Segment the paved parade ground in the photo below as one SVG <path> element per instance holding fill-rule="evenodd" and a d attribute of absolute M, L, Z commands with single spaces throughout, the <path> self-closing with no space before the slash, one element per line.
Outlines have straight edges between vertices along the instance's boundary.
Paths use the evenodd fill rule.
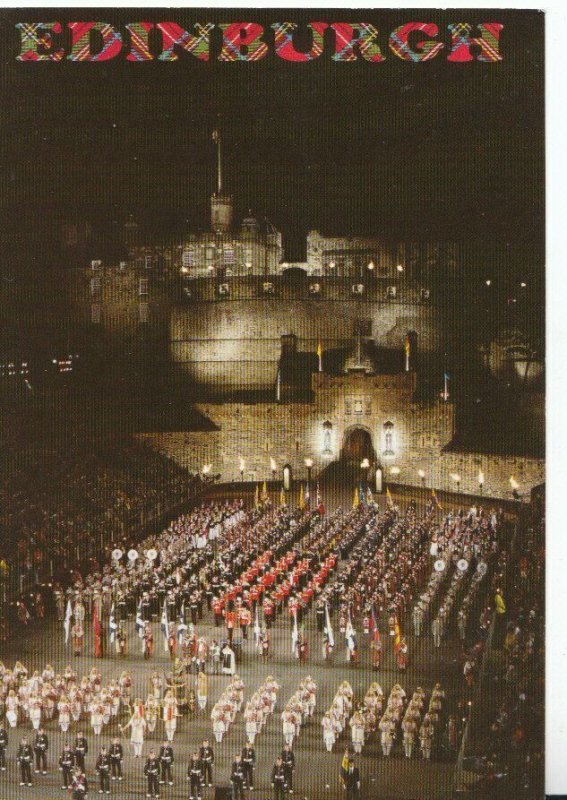
<path fill-rule="evenodd" d="M 249 798 L 271 797 L 270 776 L 272 766 L 283 745 L 281 718 L 282 704 L 298 687 L 301 680 L 310 673 L 318 686 L 316 712 L 293 745 L 297 763 L 294 796 L 311 800 L 340 797 L 345 794 L 338 782 L 341 759 L 351 734 L 346 729 L 330 755 L 324 748 L 320 721 L 342 679 L 350 682 L 357 697 L 362 697 L 371 682 L 378 677 L 386 696 L 395 683 L 399 681 L 409 695 L 419 684 L 429 690 L 438 680 L 447 688 L 462 685 L 456 658 L 458 644 L 450 639 L 435 650 L 429 633 L 417 641 L 409 637 L 411 660 L 406 674 L 401 677 L 395 666 L 392 645 L 386 641 L 382 668 L 377 675 L 370 670 L 368 650 L 364 641 L 359 665 L 353 668 L 346 664 L 343 637 L 336 631 L 337 644 L 332 664 L 324 663 L 318 644 L 321 638 L 315 629 L 314 614 L 310 613 L 307 628 L 311 651 L 307 664 L 300 664 L 291 654 L 290 626 L 287 619 L 279 619 L 273 630 L 273 655 L 266 666 L 255 653 L 252 641 L 246 642 L 237 669 L 245 684 L 245 701 L 269 673 L 281 684 L 275 713 L 256 739 L 257 769 L 256 791 Z M 143 660 L 132 622 L 129 626 L 129 643 L 137 650 L 122 660 L 115 657 L 93 660 L 91 626 L 87 624 L 87 655 L 76 659 L 65 650 L 61 625 L 50 620 L 46 625 L 17 641 L 17 651 L 12 650 L 12 658 L 19 657 L 28 668 L 41 668 L 50 661 L 57 672 L 70 663 L 78 675 L 87 674 L 95 662 L 105 679 L 119 676 L 123 668 L 130 671 L 134 681 L 134 696 L 146 697 L 151 673 L 156 669 L 168 670 L 170 662 L 163 652 L 161 634 L 156 634 L 156 653 L 149 663 Z M 454 764 L 434 756 L 430 763 L 422 761 L 417 747 L 411 762 L 404 758 L 400 741 L 396 743 L 389 760 L 381 755 L 378 738 L 375 734 L 356 761 L 361 769 L 363 798 L 442 798 L 451 796 Z M 215 782 L 227 785 L 232 760 L 245 744 L 244 724 L 240 713 L 219 746 L 214 740 L 209 711 L 230 679 L 226 676 L 209 675 L 208 712 L 180 718 L 174 742 L 175 764 L 175 786 L 164 788 L 163 796 L 172 800 L 189 797 L 185 775 L 190 755 L 207 735 L 215 750 Z M 19 789 L 15 750 L 20 736 L 31 733 L 30 723 L 11 729 L 7 772 L 0 777 L 2 796 L 50 798 L 64 796 L 54 766 L 65 741 L 73 741 L 78 726 L 70 726 L 71 736 L 62 734 L 55 720 L 45 726 L 50 739 L 50 775 L 37 777 L 33 789 Z M 131 756 L 128 731 L 121 739 L 125 747 L 125 781 L 119 787 L 113 784 L 111 795 L 125 799 L 145 797 L 145 783 L 142 773 L 144 759 L 138 761 Z M 89 740 L 88 775 L 95 787 L 94 762 L 99 751 L 87 717 L 81 725 Z M 144 757 L 153 746 L 159 749 L 165 735 L 161 721 L 144 746 Z M 112 736 L 120 733 L 112 721 L 99 738 L 101 744 L 110 744 Z M 198 631 L 211 638 L 216 634 L 209 619 Z M 4 654 L 5 663 L 11 663 L 10 655 Z M 213 791 L 208 789 L 208 797 L 214 797 Z"/>
<path fill-rule="evenodd" d="M 409 696 L 420 685 L 429 695 L 435 683 L 440 682 L 447 693 L 438 730 L 443 732 L 448 714 L 456 711 L 457 703 L 465 698 L 459 642 L 454 621 L 439 648 L 434 647 L 429 625 L 420 638 L 413 636 L 410 617 L 411 606 L 401 623 L 409 646 L 409 666 L 404 675 L 398 671 L 385 613 L 378 621 L 383 643 L 382 664 L 378 672 L 371 671 L 369 637 L 358 631 L 360 658 L 356 665 L 347 664 L 344 634 L 340 633 L 336 613 L 333 622 L 336 645 L 331 661 L 323 661 L 322 636 L 317 630 L 314 608 L 306 614 L 305 627 L 309 650 L 307 661 L 300 663 L 291 650 L 291 624 L 286 610 L 278 617 L 272 631 L 272 653 L 267 663 L 256 653 L 251 630 L 249 640 L 243 642 L 236 669 L 245 684 L 244 703 L 270 673 L 280 685 L 276 710 L 255 741 L 257 761 L 255 789 L 245 795 L 253 800 L 273 797 L 270 781 L 272 767 L 283 746 L 281 712 L 284 704 L 308 674 L 317 683 L 316 713 L 302 728 L 293 745 L 296 761 L 293 797 L 310 800 L 332 800 L 346 796 L 339 778 L 342 757 L 351 740 L 348 725 L 329 754 L 325 749 L 320 722 L 342 680 L 348 680 L 353 687 L 355 702 L 362 699 L 372 681 L 379 680 L 386 699 L 393 685 L 399 682 Z M 65 646 L 62 623 L 51 612 L 42 625 L 35 621 L 12 639 L 0 654 L 5 664 L 11 668 L 17 658 L 32 672 L 51 662 L 57 674 L 70 664 L 80 678 L 95 665 L 102 673 L 103 685 L 126 669 L 133 678 L 132 697 L 147 698 L 150 674 L 156 670 L 165 673 L 171 669 L 170 657 L 165 653 L 158 620 L 154 619 L 155 650 L 151 661 L 144 661 L 133 618 L 127 622 L 128 655 L 121 659 L 113 653 L 101 659 L 94 659 L 92 620 L 87 621 L 83 656 L 73 657 L 71 645 Z M 56 765 L 65 742 L 73 743 L 78 729 L 88 733 L 87 775 L 91 786 L 90 797 L 98 793 L 98 781 L 93 767 L 101 745 L 109 745 L 113 736 L 120 736 L 125 751 L 123 783 L 112 783 L 110 796 L 127 799 L 146 797 L 146 783 L 143 773 L 144 760 L 152 747 L 158 752 L 165 736 L 162 720 L 146 739 L 142 759 L 135 759 L 130 747 L 129 730 L 121 735 L 117 722 L 112 720 L 99 737 L 94 737 L 88 715 L 79 725 L 72 723 L 68 733 L 63 735 L 55 719 L 44 726 L 49 737 L 49 774 L 36 776 L 33 788 L 20 788 L 15 752 L 22 735 L 34 736 L 29 721 L 9 730 L 8 769 L 0 775 L 0 796 L 8 798 L 48 798 L 65 797 Z M 451 797 L 454 789 L 455 755 L 449 755 L 437 734 L 431 761 L 423 761 L 417 742 L 411 759 L 405 758 L 399 734 L 389 758 L 382 756 L 378 733 L 374 733 L 354 760 L 361 772 L 363 800 L 374 798 L 416 800 Z M 242 713 L 238 714 L 220 745 L 214 741 L 210 712 L 230 677 L 211 674 L 210 667 L 207 712 L 182 713 L 173 744 L 175 756 L 174 785 L 162 787 L 162 798 L 176 800 L 188 798 L 187 767 L 191 753 L 208 737 L 215 750 L 214 782 L 219 786 L 228 786 L 232 761 L 246 743 Z M 223 639 L 224 627 L 215 628 L 212 612 L 206 610 L 195 632 L 209 641 Z M 348 501 L 343 491 L 328 498 L 330 509 Z M 214 800 L 215 789 L 204 789 L 203 800 Z M 397 501 L 403 509 L 409 499 L 400 497 Z M 118 721 L 124 724 L 129 719 L 125 711 Z M 190 676 L 194 689 L 197 676 Z M 386 505 L 383 496 L 379 501 L 381 507 Z"/>
<path fill-rule="evenodd" d="M 342 680 L 352 683 L 355 700 L 362 699 L 371 682 L 379 680 L 386 699 L 392 686 L 399 681 L 409 696 L 420 685 L 429 695 L 435 683 L 440 682 L 447 693 L 438 730 L 444 730 L 447 715 L 464 696 L 460 647 L 454 622 L 439 648 L 434 648 L 429 626 L 418 640 L 413 635 L 408 612 L 402 622 L 409 648 L 409 665 L 405 675 L 398 672 L 385 614 L 378 622 L 382 634 L 383 656 L 379 673 L 370 668 L 369 637 L 359 631 L 360 658 L 358 665 L 347 664 L 344 634 L 340 634 L 336 614 L 333 622 L 336 644 L 331 661 L 323 661 L 322 635 L 317 632 L 314 608 L 307 614 L 305 627 L 309 650 L 308 660 L 301 664 L 291 653 L 291 625 L 285 609 L 272 628 L 272 655 L 265 664 L 254 649 L 253 636 L 244 644 L 236 670 L 245 683 L 244 703 L 270 673 L 280 685 L 276 710 L 255 741 L 257 760 L 255 790 L 246 794 L 250 800 L 273 797 L 270 780 L 272 766 L 283 745 L 281 711 L 287 699 L 295 692 L 301 682 L 309 673 L 317 684 L 315 715 L 303 726 L 293 745 L 296 761 L 293 797 L 310 800 L 333 800 L 346 795 L 339 781 L 340 765 L 346 746 L 350 744 L 350 730 L 347 726 L 330 754 L 324 748 L 321 720 Z M 164 651 L 158 620 L 154 621 L 155 649 L 152 660 L 144 661 L 132 618 L 128 622 L 128 654 L 124 659 L 114 655 L 94 660 L 92 621 L 86 623 L 85 648 L 82 657 L 73 657 L 70 644 L 66 649 L 62 625 L 51 613 L 42 626 L 36 621 L 4 647 L 0 656 L 10 668 L 18 658 L 32 671 L 51 663 L 58 673 L 69 663 L 80 678 L 96 665 L 103 675 L 103 684 L 127 669 L 133 678 L 133 697 L 147 698 L 150 674 L 155 670 L 169 671 L 171 663 Z M 363 800 L 374 798 L 416 800 L 447 798 L 453 793 L 455 760 L 436 742 L 430 763 L 423 760 L 417 743 L 411 760 L 405 757 L 399 736 L 389 758 L 384 758 L 375 732 L 355 760 L 361 771 Z M 210 711 L 230 677 L 210 674 L 207 712 L 184 713 L 179 721 L 174 743 L 174 787 L 164 786 L 161 797 L 176 800 L 190 796 L 186 778 L 189 756 L 208 737 L 215 750 L 214 784 L 228 785 L 232 761 L 246 742 L 241 712 L 219 745 L 214 741 Z M 101 744 L 108 745 L 114 735 L 121 735 L 116 722 L 110 721 L 99 738 L 93 735 L 88 716 L 63 735 L 55 719 L 45 726 L 50 742 L 48 776 L 36 775 L 33 788 L 20 788 L 15 753 L 21 735 L 34 736 L 29 722 L 19 724 L 16 729 L 9 729 L 8 770 L 0 774 L 0 798 L 65 798 L 56 764 L 65 741 L 73 742 L 78 729 L 88 733 L 87 775 L 91 784 L 90 798 L 99 792 L 94 766 Z M 151 748 L 159 749 L 164 737 L 164 723 L 160 719 L 155 732 L 146 739 L 142 759 L 135 759 L 130 749 L 129 730 L 120 737 L 125 749 L 123 784 L 112 783 L 111 797 L 132 799 L 147 796 L 142 767 Z M 224 628 L 214 626 L 212 611 L 206 611 L 196 630 L 209 641 L 223 638 Z M 214 789 L 204 789 L 204 800 L 214 799 Z M 124 724 L 128 718 L 125 713 L 120 720 Z"/>

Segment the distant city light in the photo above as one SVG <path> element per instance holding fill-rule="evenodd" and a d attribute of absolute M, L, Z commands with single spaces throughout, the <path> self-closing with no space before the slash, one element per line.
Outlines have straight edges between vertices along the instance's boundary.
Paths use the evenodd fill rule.
<path fill-rule="evenodd" d="M 523 280 L 520 284 L 520 285 L 522 288 L 526 288 L 527 285 L 525 281 L 524 283 Z"/>
<path fill-rule="evenodd" d="M 492 282 L 490 279 L 487 279 L 485 282 L 486 286 L 490 286 Z"/>
<path fill-rule="evenodd" d="M 390 468 L 390 474 L 393 475 L 399 475 L 400 473 L 400 468 L 395 466 Z"/>
<path fill-rule="evenodd" d="M 400 264 L 398 264 L 396 268 L 399 273 L 400 273 L 404 271 L 404 267 Z"/>
<path fill-rule="evenodd" d="M 368 270 L 372 271 L 373 269 L 374 271 L 375 266 L 373 261 L 370 261 L 367 266 Z"/>

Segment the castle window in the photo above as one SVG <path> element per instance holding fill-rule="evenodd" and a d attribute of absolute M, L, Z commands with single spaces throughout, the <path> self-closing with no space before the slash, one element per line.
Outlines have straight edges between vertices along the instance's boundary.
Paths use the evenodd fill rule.
<path fill-rule="evenodd" d="M 139 296 L 147 296 L 148 294 L 148 279 L 146 278 L 141 278 L 139 279 L 138 288 L 138 292 Z"/>
<path fill-rule="evenodd" d="M 145 256 L 145 264 L 144 262 L 145 269 L 150 269 L 152 265 L 152 259 L 151 255 L 147 254 Z"/>
<path fill-rule="evenodd" d="M 91 306 L 91 322 L 94 324 L 101 324 L 101 303 L 93 303 Z"/>
<path fill-rule="evenodd" d="M 139 323 L 148 323 L 149 319 L 149 304 L 145 302 L 141 302 L 139 305 Z"/>
<path fill-rule="evenodd" d="M 100 276 L 93 276 L 90 281 L 90 285 L 91 295 L 95 296 L 99 294 L 101 290 L 101 280 Z"/>

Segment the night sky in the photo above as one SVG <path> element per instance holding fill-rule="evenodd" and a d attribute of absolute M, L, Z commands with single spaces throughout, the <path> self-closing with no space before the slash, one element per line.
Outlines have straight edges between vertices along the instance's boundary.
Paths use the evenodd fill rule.
<path fill-rule="evenodd" d="M 358 233 L 422 239 L 482 240 L 489 260 L 494 241 L 510 255 L 501 269 L 542 270 L 544 178 L 543 14 L 523 11 L 403 11 L 197 10 L 25 9 L 1 13 L 0 79 L 3 98 L 0 168 L 3 269 L 14 272 L 37 263 L 38 244 L 44 266 L 57 262 L 61 223 L 71 220 L 90 220 L 101 238 L 110 241 L 129 211 L 135 213 L 150 237 L 208 226 L 208 198 L 214 186 L 214 152 L 210 133 L 220 113 L 226 153 L 226 185 L 235 198 L 237 217 L 251 208 L 258 217 L 268 216 L 283 232 L 287 260 L 304 257 L 304 236 L 311 227 L 327 233 Z M 287 64 L 271 52 L 257 63 L 203 63 L 183 53 L 177 62 L 134 64 L 120 58 L 108 63 L 18 63 L 19 39 L 15 21 L 61 20 L 105 20 L 117 26 L 134 20 L 173 20 L 188 27 L 194 22 L 256 21 L 267 25 L 276 21 L 368 21 L 378 27 L 385 64 L 331 62 L 331 46 L 318 60 L 307 64 Z M 387 37 L 397 25 L 415 19 L 439 24 L 441 41 L 449 42 L 448 22 L 501 21 L 505 26 L 501 36 L 502 63 L 447 64 L 446 51 L 427 64 L 412 64 L 399 60 L 388 50 Z"/>

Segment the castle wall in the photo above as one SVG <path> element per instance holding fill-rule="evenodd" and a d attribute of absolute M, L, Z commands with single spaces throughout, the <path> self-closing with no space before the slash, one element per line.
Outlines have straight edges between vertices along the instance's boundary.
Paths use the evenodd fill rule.
<path fill-rule="evenodd" d="M 198 405 L 198 410 L 215 424 L 217 430 L 210 432 L 184 432 L 140 434 L 140 438 L 186 467 L 200 470 L 205 463 L 226 482 L 282 479 L 283 467 L 290 464 L 294 479 L 306 480 L 305 458 L 312 459 L 314 477 L 339 458 L 345 441 L 352 429 L 363 428 L 369 433 L 374 451 L 374 462 L 382 468 L 385 482 L 479 494 L 478 475 L 481 470 L 484 474 L 483 492 L 488 497 L 512 499 L 511 477 L 517 482 L 520 495 L 527 498 L 531 489 L 545 481 L 544 462 L 538 459 L 447 451 L 447 446 L 453 437 L 454 409 L 452 404 L 438 401 L 428 405 L 414 402 L 415 375 L 411 373 L 366 376 L 352 373 L 337 378 L 320 373 L 313 376 L 314 402 L 294 404 L 263 403 L 259 404 L 214 403 Z M 241 477 L 241 460 L 244 460 L 244 473 Z M 391 439 L 386 438 L 386 430 L 391 431 Z M 461 477 L 458 486 L 454 475 Z"/>
<path fill-rule="evenodd" d="M 299 350 L 315 352 L 320 341 L 324 351 L 345 348 L 351 345 L 356 320 L 369 320 L 372 325 L 372 338 L 377 346 L 402 351 L 407 332 L 414 329 L 417 333 L 420 352 L 433 353 L 439 350 L 440 332 L 434 309 L 429 305 L 416 303 L 346 300 L 339 301 L 257 299 L 196 303 L 173 309 L 171 321 L 171 355 L 173 361 L 191 380 L 217 390 L 253 387 L 273 387 L 275 382 L 280 351 L 280 336 L 290 333 L 297 334 Z"/>

